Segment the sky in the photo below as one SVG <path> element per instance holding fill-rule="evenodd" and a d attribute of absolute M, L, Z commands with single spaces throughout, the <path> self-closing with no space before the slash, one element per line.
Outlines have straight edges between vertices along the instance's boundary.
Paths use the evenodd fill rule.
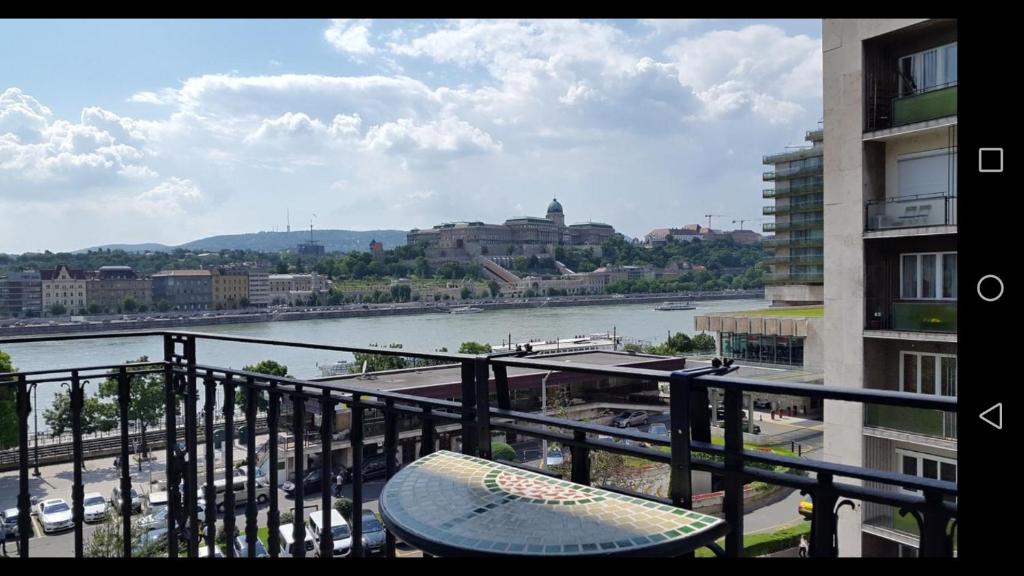
<path fill-rule="evenodd" d="M 211 235 L 274 230 L 316 228 L 365 230 L 427 228 L 442 222 L 472 220 L 496 223 L 521 215 L 542 216 L 552 197 L 564 205 L 566 223 L 607 222 L 629 237 L 641 237 L 651 229 L 712 221 L 712 227 L 760 229 L 763 155 L 802 145 L 805 132 L 819 127 L 822 119 L 821 30 L 820 20 L 0 20 L 0 252 L 65 251 L 112 243 L 181 243 Z"/>

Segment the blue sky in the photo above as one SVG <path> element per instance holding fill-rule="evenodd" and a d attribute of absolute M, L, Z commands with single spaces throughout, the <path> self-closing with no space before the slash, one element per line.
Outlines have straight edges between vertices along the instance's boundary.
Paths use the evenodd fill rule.
<path fill-rule="evenodd" d="M 207 235 L 284 228 L 282 212 L 291 211 L 293 225 L 316 217 L 317 228 L 423 228 L 442 221 L 468 219 L 496 222 L 523 214 L 541 214 L 552 195 L 564 202 L 568 222 L 605 220 L 632 237 L 652 229 L 701 221 L 707 211 L 735 218 L 760 218 L 761 155 L 795 144 L 821 120 L 820 20 L 569 21 L 88 20 L 0 20 L 0 217 L 0 252 L 75 249 L 108 242 L 183 242 Z"/>

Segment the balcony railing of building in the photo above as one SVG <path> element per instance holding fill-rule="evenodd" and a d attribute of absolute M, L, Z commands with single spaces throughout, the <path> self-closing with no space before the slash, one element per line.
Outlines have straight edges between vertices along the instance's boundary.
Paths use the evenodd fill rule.
<path fill-rule="evenodd" d="M 763 215 L 774 215 L 775 213 L 776 208 L 773 204 L 772 206 L 764 206 L 763 209 Z"/>
<path fill-rule="evenodd" d="M 776 195 L 775 189 L 763 189 L 762 196 L 763 198 L 768 199 L 775 198 L 775 193 Z"/>
<path fill-rule="evenodd" d="M 783 198 L 806 195 L 815 193 L 820 194 L 823 192 L 823 182 L 817 178 L 810 182 L 794 183 L 790 181 L 789 186 L 780 189 L 778 188 L 771 190 L 772 194 L 770 197 L 777 198 Z M 768 190 L 764 190 L 763 195 L 768 192 Z"/>
<path fill-rule="evenodd" d="M 762 163 L 768 165 L 797 160 L 818 156 L 822 156 L 823 152 L 820 147 L 816 149 L 809 145 L 806 147 L 775 154 L 767 155 L 762 156 Z"/>
<path fill-rule="evenodd" d="M 791 203 L 781 206 L 777 205 L 773 206 L 773 214 L 778 216 L 790 214 L 796 214 L 814 212 L 823 212 L 823 198 L 813 201 L 808 201 L 797 203 Z M 803 198 L 800 200 L 807 200 L 807 198 Z"/>
<path fill-rule="evenodd" d="M 815 228 L 823 227 L 823 218 L 816 218 L 800 221 L 764 223 L 763 227 L 763 231 L 782 232 L 793 230 L 805 230 Z"/>
<path fill-rule="evenodd" d="M 816 174 L 821 174 L 823 169 L 822 164 L 813 164 L 795 167 L 782 168 L 771 171 L 763 172 L 763 181 L 769 181 L 787 178 L 793 178 L 801 176 Z"/>
<path fill-rule="evenodd" d="M 810 141 L 819 141 L 823 140 L 823 129 L 816 129 L 818 130 L 807 131 L 805 134 L 805 140 Z"/>
<path fill-rule="evenodd" d="M 741 427 L 744 394 L 776 394 L 952 412 L 958 408 L 955 399 L 885 391 L 752 380 L 728 375 L 737 368 L 727 362 L 693 370 L 668 371 L 567 362 L 533 357 L 412 352 L 405 350 L 333 346 L 198 333 L 153 331 L 118 334 L 10 338 L 0 339 L 0 345 L 45 342 L 70 346 L 83 339 L 143 338 L 163 347 L 162 361 L 128 364 L 102 364 L 0 374 L 0 385 L 16 393 L 19 463 L 18 490 L 19 556 L 31 556 L 30 449 L 28 426 L 32 388 L 42 382 L 63 382 L 70 388 L 73 437 L 81 438 L 85 382 L 111 378 L 117 385 L 121 435 L 120 486 L 123 494 L 122 509 L 131 510 L 128 416 L 133 384 L 142 375 L 162 375 L 164 384 L 168 502 L 166 556 L 198 557 L 201 537 L 209 555 L 214 558 L 218 518 L 213 506 L 206 506 L 202 525 L 196 503 L 204 494 L 208 503 L 216 501 L 214 450 L 206 450 L 202 464 L 196 454 L 199 444 L 211 446 L 216 392 L 222 392 L 225 427 L 223 469 L 234 470 L 234 425 L 236 391 L 240 391 L 248 426 L 244 451 L 246 478 L 256 478 L 256 418 L 260 395 L 266 399 L 269 461 L 279 462 L 278 430 L 290 419 L 292 430 L 303 430 L 309 405 L 318 406 L 320 414 L 331 414 L 338 403 L 351 409 L 350 443 L 363 445 L 366 410 L 383 412 L 386 479 L 396 474 L 400 414 L 420 418 L 421 457 L 433 451 L 437 426 L 459 424 L 463 453 L 491 460 L 491 431 L 503 431 L 557 442 L 569 449 L 572 483 L 590 485 L 590 452 L 607 451 L 670 465 L 669 499 L 618 491 L 671 506 L 692 508 L 691 472 L 697 469 L 724 478 L 723 514 L 729 528 L 724 547 L 710 546 L 717 555 L 743 555 L 744 483 L 756 481 L 797 489 L 814 498 L 810 546 L 813 557 L 837 557 L 838 510 L 857 501 L 899 506 L 920 525 L 922 555 L 952 557 L 958 514 L 956 504 L 945 500 L 958 494 L 958 484 L 888 471 L 777 455 L 744 448 Z M 461 399 L 453 402 L 333 382 L 318 382 L 198 364 L 198 347 L 201 342 L 227 342 L 261 347 L 270 346 L 413 357 L 461 365 Z M 669 383 L 671 435 L 666 436 L 511 410 L 508 369 L 514 367 Z M 76 439 L 72 472 L 72 504 L 75 557 L 84 557 L 83 450 Z M 724 389 L 726 432 L 724 447 L 711 443 L 709 388 Z M 363 504 L 362 450 L 352 450 L 352 518 L 362 518 Z M 267 519 L 269 554 L 279 555 L 280 506 L 277 490 L 270 490 Z M 322 418 L 320 472 L 325 479 L 332 475 L 332 418 Z M 243 532 L 251 543 L 259 531 L 255 485 L 249 482 Z M 123 540 L 118 556 L 133 556 L 132 517 L 120 517 Z M 361 522 L 351 526 L 352 556 L 364 556 Z M 305 477 L 304 442 L 294 444 L 295 478 Z M 331 493 L 323 490 L 321 508 L 324 533 L 330 533 Z M 291 528 L 295 543 L 305 540 L 303 514 L 296 514 Z M 229 512 L 220 521 L 225 534 L 236 533 L 236 517 Z M 228 489 L 223 495 L 225 510 L 235 507 L 235 493 Z M 304 482 L 295 482 L 294 502 L 304 502 Z M 331 557 L 333 541 L 323 538 L 319 554 Z M 395 536 L 387 534 L 386 556 L 395 557 Z M 278 486 L 278 466 L 269 466 L 269 485 Z M 172 435 L 184 424 L 185 444 L 181 448 Z M 915 492 L 864 487 L 863 483 L 907 489 Z M 204 439 L 197 434 L 199 417 L 206 421 Z M 291 414 L 283 419 L 281 406 L 290 400 Z M 788 467 L 794 474 L 756 466 Z M 302 545 L 294 547 L 296 557 L 306 556 Z M 233 546 L 226 546 L 227 557 L 235 556 Z M 55 360 L 60 358 L 58 345 L 53 348 Z M 490 405 L 492 386 L 497 406 Z M 183 401 L 183 417 L 176 413 Z M 630 441 L 618 443 L 601 437 Z"/>
<path fill-rule="evenodd" d="M 864 426 L 868 427 L 892 430 L 936 438 L 957 440 L 957 423 L 956 414 L 945 413 L 940 411 L 877 405 L 865 405 L 864 414 Z"/>
<path fill-rule="evenodd" d="M 823 264 L 823 254 L 793 255 L 783 255 L 773 256 L 765 258 L 766 263 L 773 265 L 806 265 Z"/>
<path fill-rule="evenodd" d="M 782 248 L 796 248 L 819 247 L 823 247 L 823 238 L 795 238 L 788 236 L 783 237 L 773 237 L 762 240 L 762 244 L 766 247 L 775 249 Z"/>
<path fill-rule="evenodd" d="M 957 225 L 957 196 L 941 193 L 890 198 L 879 200 L 870 200 L 866 202 L 866 213 L 865 224 L 867 232 L 903 228 L 913 228 L 949 225 Z"/>
<path fill-rule="evenodd" d="M 892 96 L 881 93 L 869 94 L 867 104 L 866 127 L 867 132 L 893 128 L 957 115 L 958 84 L 955 82 L 901 96 Z"/>
<path fill-rule="evenodd" d="M 892 330 L 914 332 L 945 333 L 955 334 L 957 330 L 957 302 L 953 300 L 897 300 L 889 302 L 875 298 L 867 298 L 867 311 L 866 328 L 870 330 Z"/>
<path fill-rule="evenodd" d="M 823 273 L 803 272 L 786 272 L 766 274 L 765 279 L 766 283 L 771 284 L 819 284 L 823 282 Z"/>

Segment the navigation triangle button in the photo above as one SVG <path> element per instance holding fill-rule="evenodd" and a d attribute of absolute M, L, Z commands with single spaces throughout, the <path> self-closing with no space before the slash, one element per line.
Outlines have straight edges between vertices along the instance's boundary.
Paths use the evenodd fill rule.
<path fill-rule="evenodd" d="M 980 414 L 980 418 L 987 423 L 1000 430 L 1002 429 L 1002 403 L 998 403 Z"/>

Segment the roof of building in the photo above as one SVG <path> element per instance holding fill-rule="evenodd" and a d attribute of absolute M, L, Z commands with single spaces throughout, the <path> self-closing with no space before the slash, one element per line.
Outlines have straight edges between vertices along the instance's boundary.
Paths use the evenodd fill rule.
<path fill-rule="evenodd" d="M 609 229 L 614 228 L 610 225 L 605 223 L 597 222 L 586 222 L 582 223 L 577 223 L 570 225 L 570 228 L 579 227 L 590 227 L 607 228 Z"/>
<path fill-rule="evenodd" d="M 554 226 L 554 222 L 546 218 L 542 218 L 525 216 L 523 217 L 513 218 L 505 221 L 505 225 L 512 224 L 537 224 Z"/>
<path fill-rule="evenodd" d="M 85 271 L 80 269 L 69 269 L 66 265 L 62 264 L 52 269 L 42 270 L 40 272 L 41 280 L 52 280 L 59 276 L 61 269 L 66 269 L 69 276 L 74 279 L 81 280 L 85 280 L 87 277 Z"/>
<path fill-rule="evenodd" d="M 558 199 L 553 199 L 551 203 L 547 206 L 547 213 L 563 213 L 563 208 L 561 204 L 556 200 Z"/>
<path fill-rule="evenodd" d="M 152 275 L 154 277 L 197 277 L 212 276 L 211 271 L 207 269 L 200 269 L 198 270 L 166 270 L 158 272 Z"/>

